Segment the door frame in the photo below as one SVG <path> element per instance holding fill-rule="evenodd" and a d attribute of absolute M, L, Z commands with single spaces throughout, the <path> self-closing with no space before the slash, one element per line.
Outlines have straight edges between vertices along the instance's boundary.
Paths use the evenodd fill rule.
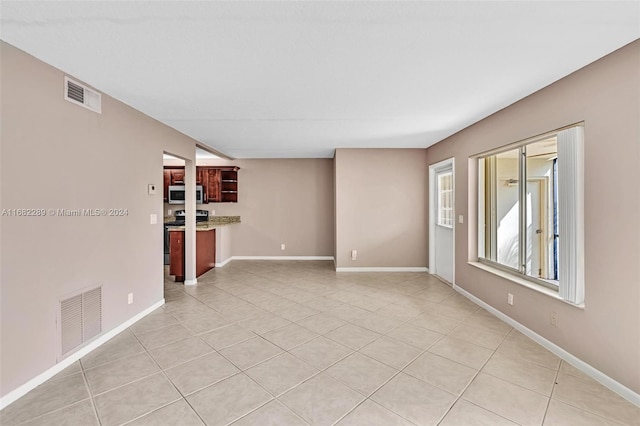
<path fill-rule="evenodd" d="M 437 275 L 435 256 L 435 233 L 437 217 L 436 204 L 437 206 L 437 181 L 436 177 L 439 172 L 444 170 L 451 169 L 452 173 L 453 195 L 453 221 L 452 225 L 453 239 L 452 244 L 453 248 L 452 259 L 453 264 L 452 273 L 452 281 L 451 285 L 455 287 L 455 254 L 456 240 L 455 236 L 457 219 L 455 198 L 456 190 L 455 167 L 455 158 L 452 157 L 430 165 L 429 166 L 429 173 L 428 177 L 429 181 L 429 234 L 429 267 L 428 269 L 430 274 Z"/>

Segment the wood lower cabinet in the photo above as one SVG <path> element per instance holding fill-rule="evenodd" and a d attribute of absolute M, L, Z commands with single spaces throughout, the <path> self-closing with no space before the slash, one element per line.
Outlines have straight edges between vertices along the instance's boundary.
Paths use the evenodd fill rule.
<path fill-rule="evenodd" d="M 196 277 L 200 276 L 211 269 L 215 267 L 215 248 L 216 242 L 215 235 L 215 229 L 207 231 L 196 231 Z M 185 268 L 184 231 L 169 231 L 170 257 L 169 274 L 175 276 L 175 282 L 184 282 Z"/>

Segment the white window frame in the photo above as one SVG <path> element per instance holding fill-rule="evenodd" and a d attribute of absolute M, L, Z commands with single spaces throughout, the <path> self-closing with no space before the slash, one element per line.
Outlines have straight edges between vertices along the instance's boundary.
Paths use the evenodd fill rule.
<path fill-rule="evenodd" d="M 436 217 L 437 218 L 436 225 L 448 228 L 453 228 L 453 173 L 451 169 L 446 171 L 436 173 L 436 200 L 437 204 L 436 209 L 437 214 Z M 451 187 L 444 191 L 442 190 L 441 179 L 447 176 L 450 176 Z M 445 191 L 451 194 L 450 201 L 450 206 L 448 207 L 443 206 L 442 199 L 442 195 Z M 446 210 L 449 211 L 449 215 L 444 214 Z"/>
<path fill-rule="evenodd" d="M 584 281 L 584 124 L 580 123 L 551 132 L 475 156 L 478 166 L 477 210 L 478 218 L 478 262 L 497 269 L 497 276 L 513 275 L 515 282 L 528 282 L 556 290 L 559 298 L 571 304 L 579 306 L 583 305 L 585 296 Z M 558 169 L 559 235 L 559 278 L 557 287 L 548 281 L 529 276 L 521 270 L 516 270 L 500 264 L 485 257 L 485 238 L 490 234 L 485 231 L 485 194 L 486 188 L 480 176 L 484 176 L 484 158 L 506 151 L 522 147 L 555 135 L 557 137 L 558 155 Z M 526 169 L 521 167 L 519 182 L 526 182 Z M 521 248 L 524 242 L 520 240 Z M 521 184 L 521 188 L 527 185 Z"/>

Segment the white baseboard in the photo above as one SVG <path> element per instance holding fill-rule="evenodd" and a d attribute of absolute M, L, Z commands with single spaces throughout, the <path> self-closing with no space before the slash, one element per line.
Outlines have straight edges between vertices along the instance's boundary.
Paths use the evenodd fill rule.
<path fill-rule="evenodd" d="M 192 280 L 187 280 L 185 279 L 183 284 L 186 286 L 192 285 L 196 285 L 197 283 L 197 278 L 196 278 Z"/>
<path fill-rule="evenodd" d="M 69 366 L 111 339 L 156 309 L 164 305 L 165 301 L 163 297 L 163 299 L 123 323 L 111 330 L 101 335 L 81 349 L 61 361 L 42 373 L 0 398 L 0 410 L 3 409 L 38 386 L 62 371 Z"/>
<path fill-rule="evenodd" d="M 459 293 L 486 310 L 547 349 L 582 372 L 635 405 L 640 407 L 640 395 L 568 352 L 559 346 L 541 336 L 483 301 L 460 287 L 454 284 L 453 288 Z"/>
<path fill-rule="evenodd" d="M 215 266 L 217 268 L 221 268 L 223 267 L 233 260 L 233 257 L 230 257 L 219 263 L 216 263 Z"/>
<path fill-rule="evenodd" d="M 316 260 L 329 261 L 333 260 L 333 256 L 233 256 L 229 259 L 238 260 Z"/>
<path fill-rule="evenodd" d="M 424 267 L 336 267 L 336 272 L 428 272 L 428 268 Z"/>

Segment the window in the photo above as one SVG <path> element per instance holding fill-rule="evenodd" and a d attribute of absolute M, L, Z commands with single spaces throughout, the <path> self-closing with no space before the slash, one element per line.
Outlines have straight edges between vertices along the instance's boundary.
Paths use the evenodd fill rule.
<path fill-rule="evenodd" d="M 580 304 L 584 301 L 583 248 L 583 127 L 579 125 L 545 135 L 478 157 L 479 184 L 478 211 L 479 222 L 478 243 L 478 256 L 480 261 L 519 275 L 531 281 L 557 291 L 562 298 L 574 304 Z"/>
<path fill-rule="evenodd" d="M 437 203 L 437 225 L 453 228 L 453 178 L 452 171 L 438 173 L 437 178 L 437 192 L 438 196 Z"/>

